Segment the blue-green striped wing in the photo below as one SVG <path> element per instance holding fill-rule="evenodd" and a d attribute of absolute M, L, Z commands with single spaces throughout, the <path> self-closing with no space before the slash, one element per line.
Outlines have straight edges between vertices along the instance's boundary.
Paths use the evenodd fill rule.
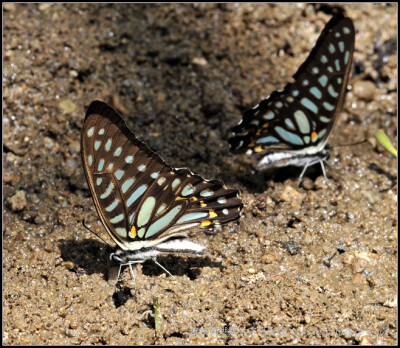
<path fill-rule="evenodd" d="M 211 227 L 237 219 L 243 206 L 236 190 L 226 188 L 220 180 L 208 181 L 186 169 L 174 169 L 167 164 L 133 134 L 116 111 L 103 102 L 94 101 L 87 111 L 81 138 L 83 166 L 97 211 L 103 224 L 111 236 L 120 247 L 125 250 L 137 249 L 144 245 L 144 241 L 149 245 L 154 245 L 173 236 L 185 236 L 188 230 L 195 227 Z"/>
<path fill-rule="evenodd" d="M 352 20 L 342 15 L 336 15 L 327 23 L 310 55 L 293 77 L 295 81 L 286 85 L 283 91 L 274 91 L 267 99 L 263 100 L 255 107 L 245 112 L 241 123 L 231 130 L 237 135 L 229 139 L 231 150 L 236 153 L 249 152 L 262 154 L 283 151 L 292 151 L 316 153 L 323 149 L 330 134 L 344 102 L 354 48 L 355 34 Z"/>

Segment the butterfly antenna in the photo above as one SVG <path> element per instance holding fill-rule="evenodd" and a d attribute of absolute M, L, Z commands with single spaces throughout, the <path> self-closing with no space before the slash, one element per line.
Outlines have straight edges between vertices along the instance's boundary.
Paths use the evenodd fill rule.
<path fill-rule="evenodd" d="M 345 144 L 330 146 L 331 149 L 334 148 L 340 147 L 353 146 L 361 144 L 368 142 L 368 139 L 364 139 L 363 141 L 355 142 L 356 143 Z"/>
<path fill-rule="evenodd" d="M 101 237 L 96 233 L 89 228 L 85 223 L 85 219 L 82 220 L 82 225 L 89 231 L 104 242 L 106 244 L 111 247 L 110 244 Z"/>

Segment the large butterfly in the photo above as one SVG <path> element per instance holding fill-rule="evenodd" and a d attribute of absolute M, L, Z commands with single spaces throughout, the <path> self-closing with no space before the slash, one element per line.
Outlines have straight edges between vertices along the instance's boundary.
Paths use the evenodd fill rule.
<path fill-rule="evenodd" d="M 111 260 L 120 264 L 138 263 L 150 259 L 155 260 L 156 256 L 172 253 L 181 253 L 199 256 L 204 254 L 205 247 L 188 238 L 188 232 L 196 227 L 210 228 L 239 218 L 242 205 L 237 190 L 229 189 L 219 180 L 206 180 L 187 169 L 175 169 L 166 164 L 159 155 L 154 152 L 136 137 L 115 110 L 103 102 L 93 101 L 87 111 L 81 136 L 82 158 L 84 170 L 97 212 L 105 228 L 119 248 L 111 256 Z"/>
<path fill-rule="evenodd" d="M 240 153 L 255 154 L 258 159 L 257 169 L 261 171 L 273 167 L 282 167 L 290 165 L 304 167 L 300 180 L 308 166 L 320 163 L 325 177 L 327 176 L 322 162 L 329 158 L 330 150 L 327 146 L 327 141 L 344 102 L 354 48 L 355 32 L 352 20 L 340 14 L 335 16 L 327 23 L 318 40 L 307 59 L 300 67 L 293 77 L 295 81 L 286 85 L 283 91 L 274 91 L 268 98 L 263 100 L 257 105 L 244 113 L 241 123 L 232 129 L 236 135 L 229 139 L 232 153 Z"/>

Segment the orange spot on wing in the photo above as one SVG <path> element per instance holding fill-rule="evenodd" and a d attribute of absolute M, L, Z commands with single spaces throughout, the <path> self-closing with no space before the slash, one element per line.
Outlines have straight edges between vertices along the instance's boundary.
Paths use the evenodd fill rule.
<path fill-rule="evenodd" d="M 137 236 L 136 230 L 135 226 L 132 226 L 130 233 L 131 234 L 135 237 Z"/>
<path fill-rule="evenodd" d="M 203 202 L 205 201 L 200 201 L 200 202 L 201 207 L 205 207 L 208 205 Z"/>
<path fill-rule="evenodd" d="M 258 146 L 253 150 L 256 152 L 262 152 L 263 150 L 262 146 Z"/>
<path fill-rule="evenodd" d="M 210 221 L 206 220 L 201 222 L 201 227 L 205 227 L 210 225 L 212 223 Z"/>
<path fill-rule="evenodd" d="M 311 134 L 311 140 L 314 141 L 317 136 L 317 134 L 314 130 Z"/>
<path fill-rule="evenodd" d="M 217 217 L 217 215 L 214 210 L 210 209 L 209 212 L 209 217 L 212 218 Z"/>

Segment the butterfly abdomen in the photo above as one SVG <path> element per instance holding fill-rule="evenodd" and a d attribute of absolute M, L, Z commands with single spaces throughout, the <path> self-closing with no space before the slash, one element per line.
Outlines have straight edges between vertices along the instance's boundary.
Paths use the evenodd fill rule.
<path fill-rule="evenodd" d="M 256 168 L 261 171 L 266 170 L 272 168 L 279 168 L 289 166 L 295 166 L 299 167 L 310 166 L 320 162 L 328 159 L 330 155 L 330 148 L 326 148 L 321 151 L 319 151 L 314 154 L 294 154 L 291 152 L 276 152 L 265 155 L 257 162 Z"/>

